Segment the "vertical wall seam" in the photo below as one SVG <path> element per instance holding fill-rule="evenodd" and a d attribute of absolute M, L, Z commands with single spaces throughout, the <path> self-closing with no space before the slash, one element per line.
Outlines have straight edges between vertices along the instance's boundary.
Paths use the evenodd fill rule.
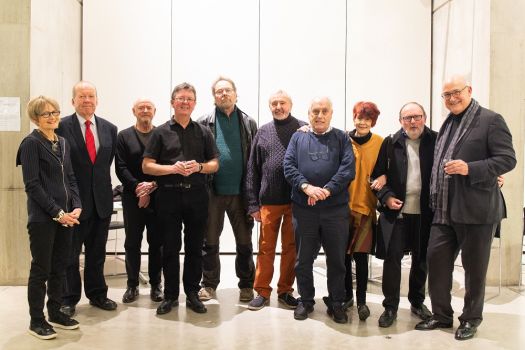
<path fill-rule="evenodd" d="M 257 77 L 257 90 L 258 94 L 257 105 L 257 123 L 260 127 L 260 116 L 261 112 L 260 108 L 261 96 L 261 89 L 260 91 L 261 85 L 261 0 L 258 0 L 258 43 L 257 64 L 258 68 Z"/>
<path fill-rule="evenodd" d="M 345 50 L 344 55 L 344 106 L 344 130 L 347 130 L 347 100 L 348 99 L 347 92 L 347 78 L 348 80 L 347 74 L 348 52 L 347 54 L 348 46 L 348 0 L 346 0 L 345 3 L 345 41 L 344 46 Z"/>

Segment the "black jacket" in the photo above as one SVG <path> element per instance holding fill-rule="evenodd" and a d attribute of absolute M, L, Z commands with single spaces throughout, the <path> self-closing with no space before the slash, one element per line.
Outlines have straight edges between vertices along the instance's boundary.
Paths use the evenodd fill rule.
<path fill-rule="evenodd" d="M 106 218 L 112 215 L 113 209 L 113 200 L 110 167 L 115 155 L 116 149 L 117 127 L 108 121 L 95 115 L 99 147 L 94 165 L 90 160 L 78 118 L 75 113 L 62 119 L 56 132 L 67 140 L 71 147 L 71 157 L 73 168 L 78 185 L 83 208 L 80 220 L 90 218 L 96 212 L 100 218 Z"/>
<path fill-rule="evenodd" d="M 391 210 L 385 204 L 387 199 L 392 196 L 404 202 L 405 200 L 408 163 L 404 131 L 401 129 L 393 135 L 387 137 L 383 140 L 372 176 L 374 178 L 384 174 L 387 176 L 387 183 L 376 195 L 380 203 L 377 209 L 383 213 L 383 218 L 387 219 L 390 224 L 393 224 L 399 214 L 400 210 Z M 425 126 L 421 139 L 419 150 L 420 168 L 422 185 L 420 199 L 421 218 L 420 241 L 420 247 L 419 251 L 425 256 L 433 215 L 429 202 L 430 186 L 430 180 L 433 162 L 434 149 L 437 133 Z M 385 232 L 384 227 L 381 225 L 381 232 L 387 248 L 391 232 Z M 381 251 L 377 253 L 381 256 Z"/>
<path fill-rule="evenodd" d="M 243 174 L 241 184 L 245 184 L 245 178 L 247 171 L 247 164 L 250 153 L 252 142 L 257 132 L 257 124 L 255 120 L 250 117 L 236 106 L 239 116 L 241 139 L 243 163 Z M 209 113 L 204 115 L 198 119 L 198 122 L 210 128 L 211 131 L 214 137 L 216 137 L 216 112 L 217 108 L 215 108 Z M 212 181 L 213 177 L 209 175 L 209 181 Z M 244 186 L 241 186 L 241 191 L 244 191 Z"/>
<path fill-rule="evenodd" d="M 462 224 L 498 224 L 505 215 L 504 201 L 497 183 L 497 176 L 502 175 L 512 170 L 516 165 L 516 157 L 513 147 L 511 134 L 502 116 L 481 106 L 475 116 L 470 129 L 461 139 L 455 147 L 451 159 L 460 159 L 468 163 L 468 176 L 452 175 L 449 186 L 449 209 L 451 222 Z"/>
<path fill-rule="evenodd" d="M 64 138 L 58 137 L 61 151 L 60 159 L 52 150 L 48 142 L 35 130 L 23 139 L 17 152 L 16 165 L 22 165 L 23 178 L 27 195 L 28 222 L 46 222 L 57 216 L 60 210 L 69 212 L 76 208 L 82 208 L 78 189 L 71 162 L 69 145 Z"/>

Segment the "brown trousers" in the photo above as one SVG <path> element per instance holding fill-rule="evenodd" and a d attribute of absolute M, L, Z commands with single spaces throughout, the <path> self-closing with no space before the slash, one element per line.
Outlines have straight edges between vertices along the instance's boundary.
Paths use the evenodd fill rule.
<path fill-rule="evenodd" d="M 258 294 L 269 299 L 272 290 L 270 284 L 273 277 L 274 267 L 274 261 L 279 227 L 281 227 L 281 248 L 280 275 L 277 287 L 277 294 L 293 292 L 292 286 L 294 282 L 295 276 L 294 268 L 296 256 L 294 234 L 292 223 L 292 217 L 291 205 L 268 205 L 260 207 L 261 221 L 259 244 L 259 252 L 257 258 L 256 272 L 254 284 L 254 288 Z"/>

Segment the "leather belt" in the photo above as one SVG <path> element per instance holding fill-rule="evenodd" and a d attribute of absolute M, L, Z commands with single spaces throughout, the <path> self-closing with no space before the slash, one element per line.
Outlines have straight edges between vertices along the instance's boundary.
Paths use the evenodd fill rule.
<path fill-rule="evenodd" d="M 161 187 L 164 188 L 169 189 L 188 190 L 195 189 L 204 188 L 204 185 L 202 184 L 195 184 L 180 182 L 181 183 L 176 183 L 162 184 Z"/>

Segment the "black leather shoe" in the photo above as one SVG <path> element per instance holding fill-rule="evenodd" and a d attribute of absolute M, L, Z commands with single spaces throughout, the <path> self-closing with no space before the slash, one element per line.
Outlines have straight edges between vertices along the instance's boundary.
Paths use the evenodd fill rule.
<path fill-rule="evenodd" d="M 139 294 L 139 290 L 138 287 L 128 287 L 125 292 L 122 298 L 122 302 L 125 303 L 130 303 L 134 301 L 138 298 Z"/>
<path fill-rule="evenodd" d="M 397 317 L 397 311 L 396 311 L 392 309 L 385 309 L 385 310 L 381 315 L 378 321 L 378 323 L 379 327 L 386 328 L 390 327 L 396 319 Z"/>
<path fill-rule="evenodd" d="M 433 317 L 429 319 L 424 321 L 419 322 L 415 327 L 416 330 L 433 330 L 439 328 L 452 328 L 453 324 L 452 322 L 449 323 L 441 322 Z"/>
<path fill-rule="evenodd" d="M 75 313 L 76 309 L 75 305 L 62 305 L 60 308 L 60 312 L 61 312 L 68 316 L 68 317 L 72 317 Z"/>
<path fill-rule="evenodd" d="M 106 297 L 95 297 L 97 298 L 90 299 L 90 300 L 89 304 L 93 306 L 97 307 L 103 310 L 110 311 L 114 311 L 117 307 L 117 303 L 112 300 Z"/>
<path fill-rule="evenodd" d="M 337 323 L 343 324 L 348 322 L 348 317 L 345 311 L 344 310 L 342 305 L 332 305 L 331 307 L 327 308 L 327 312 L 330 317 Z"/>
<path fill-rule="evenodd" d="M 347 296 L 343 304 L 343 308 L 345 311 L 354 305 L 354 301 L 353 296 Z"/>
<path fill-rule="evenodd" d="M 424 304 L 422 304 L 417 307 L 415 306 L 411 306 L 411 309 L 410 307 L 412 313 L 417 316 L 422 320 L 427 320 L 431 318 L 432 316 L 432 314 Z"/>
<path fill-rule="evenodd" d="M 294 319 L 299 320 L 304 320 L 308 318 L 308 314 L 314 311 L 314 307 L 313 304 L 309 303 L 304 303 L 300 301 L 298 305 L 294 311 Z"/>
<path fill-rule="evenodd" d="M 40 339 L 42 339 L 46 340 L 56 338 L 57 335 L 52 326 L 44 320 L 34 320 L 36 321 L 31 321 L 28 333 Z"/>
<path fill-rule="evenodd" d="M 467 340 L 473 338 L 477 330 L 477 326 L 467 321 L 461 321 L 460 325 L 457 330 L 455 334 L 455 339 L 460 340 Z"/>
<path fill-rule="evenodd" d="M 206 313 L 207 311 L 206 307 L 204 305 L 199 299 L 197 292 L 193 293 L 191 293 L 187 295 L 186 302 L 186 306 L 190 308 L 192 310 L 197 313 Z"/>
<path fill-rule="evenodd" d="M 160 302 L 164 299 L 164 295 L 162 291 L 162 288 L 160 284 L 156 285 L 153 285 L 151 286 L 150 295 L 151 300 L 155 302 Z"/>
<path fill-rule="evenodd" d="M 169 313 L 172 309 L 172 307 L 174 307 L 178 306 L 178 300 L 170 299 L 164 299 L 157 309 L 156 312 L 158 315 L 161 315 Z"/>
<path fill-rule="evenodd" d="M 359 319 L 362 321 L 365 321 L 370 315 L 370 311 L 367 305 L 365 304 L 358 304 L 357 307 Z"/>

